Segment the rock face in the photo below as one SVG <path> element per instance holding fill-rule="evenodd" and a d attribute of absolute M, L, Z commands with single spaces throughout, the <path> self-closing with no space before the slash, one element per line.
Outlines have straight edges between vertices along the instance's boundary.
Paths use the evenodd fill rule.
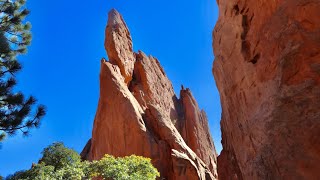
<path fill-rule="evenodd" d="M 113 9 L 109 14 L 109 18 L 106 33 L 105 47 L 108 53 L 109 61 L 101 60 L 100 83 L 100 97 L 92 134 L 92 139 L 89 141 L 81 154 L 82 158 L 90 160 L 97 160 L 104 156 L 104 154 L 110 154 L 116 156 L 125 156 L 133 154 L 139 155 L 151 158 L 154 165 L 160 171 L 161 179 L 193 180 L 198 179 L 204 180 L 217 179 L 216 164 L 217 155 L 215 149 L 209 130 L 206 116 L 204 112 L 200 110 L 196 102 L 189 89 L 182 89 L 180 93 L 181 96 L 179 100 L 175 94 L 171 83 L 164 72 L 157 59 L 151 56 L 147 56 L 142 52 L 134 53 L 132 49 L 132 43 L 130 34 L 127 27 L 120 14 Z"/>
<path fill-rule="evenodd" d="M 219 19 L 213 32 L 215 61 L 213 67 L 213 72 L 220 94 L 222 106 L 222 118 L 221 123 L 223 150 L 218 159 L 218 169 L 219 179 L 319 179 L 320 175 L 320 59 L 320 0 L 314 0 L 218 0 L 219 8 Z"/>
<path fill-rule="evenodd" d="M 126 84 L 132 79 L 132 75 L 134 67 L 135 60 L 130 33 L 124 21 L 121 16 L 116 10 L 111 10 L 108 15 L 109 16 L 108 23 L 106 30 L 106 38 L 110 40 L 105 41 L 105 48 L 108 54 L 109 59 L 110 63 L 117 65 L 120 69 L 122 75 Z"/>

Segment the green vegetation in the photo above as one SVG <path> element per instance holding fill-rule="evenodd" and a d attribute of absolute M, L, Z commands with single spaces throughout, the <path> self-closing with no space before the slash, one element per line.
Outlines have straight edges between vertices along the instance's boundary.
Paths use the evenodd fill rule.
<path fill-rule="evenodd" d="M 53 144 L 44 149 L 42 153 L 43 156 L 42 157 L 39 161 L 41 163 L 43 163 L 48 166 L 52 166 L 55 167 L 56 170 L 62 169 L 64 167 L 71 166 L 74 164 L 79 164 L 81 161 L 81 159 L 78 153 L 75 151 L 71 149 L 65 147 L 63 143 L 53 143 Z"/>
<path fill-rule="evenodd" d="M 160 176 L 159 172 L 151 165 L 151 159 L 133 155 L 125 157 L 119 157 L 117 158 L 110 155 L 105 155 L 101 160 L 92 162 L 84 161 L 82 162 L 80 157 L 76 151 L 65 147 L 62 143 L 54 143 L 43 150 L 43 157 L 39 160 L 39 164 L 34 164 L 31 169 L 24 171 L 19 171 L 14 174 L 7 177 L 6 180 L 63 180 L 72 180 L 91 179 L 94 177 L 100 177 L 104 179 L 123 180 L 153 180 Z"/>
<path fill-rule="evenodd" d="M 109 178 L 117 180 L 151 180 L 155 179 L 160 175 L 156 168 L 153 167 L 150 159 L 139 156 L 133 155 L 121 158 L 121 157 L 116 158 L 110 155 L 106 155 L 99 161 L 95 161 L 90 164 L 85 170 L 85 174 L 87 174 L 87 177 L 95 177 L 99 176 L 105 179 L 109 179 Z"/>
<path fill-rule="evenodd" d="M 16 84 L 15 74 L 22 69 L 21 65 L 17 59 L 18 55 L 26 53 L 27 47 L 31 41 L 31 31 L 30 33 L 31 23 L 23 21 L 29 12 L 25 7 L 26 0 L 0 0 L 0 143 L 5 138 L 6 134 L 13 135 L 19 130 L 25 135 L 28 135 L 30 128 L 38 127 L 41 119 L 45 114 L 45 106 L 39 105 L 33 113 L 33 108 L 36 103 L 36 99 L 32 96 L 26 98 L 21 92 L 17 93 L 13 92 L 13 89 Z"/>

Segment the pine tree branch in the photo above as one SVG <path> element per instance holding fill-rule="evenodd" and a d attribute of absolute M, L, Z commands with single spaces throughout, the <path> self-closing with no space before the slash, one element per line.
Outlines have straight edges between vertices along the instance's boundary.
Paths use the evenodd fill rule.
<path fill-rule="evenodd" d="M 11 41 L 11 40 L 7 38 L 8 41 L 19 46 L 24 45 L 24 43 L 17 42 Z"/>
<path fill-rule="evenodd" d="M 9 73 L 13 75 L 10 71 L 11 70 L 7 70 L 2 72 L 1 71 L 0 76 L 2 76 L 7 73 Z"/>
<path fill-rule="evenodd" d="M 10 31 L 4 31 L 7 33 L 12 35 L 17 36 L 21 38 L 23 38 L 21 34 L 16 34 Z"/>
<path fill-rule="evenodd" d="M 33 107 L 35 104 L 35 99 L 31 97 L 28 99 L 24 99 L 21 93 L 16 94 L 12 92 L 12 89 L 15 85 L 14 77 L 15 73 L 21 69 L 21 66 L 17 59 L 18 54 L 24 54 L 27 46 L 30 44 L 31 38 L 30 30 L 31 26 L 28 22 L 25 23 L 24 19 L 29 13 L 25 6 L 25 1 L 13 0 L 0 0 L 0 13 L 2 14 L 0 18 L 0 41 L 1 45 L 0 62 L 0 91 L 1 89 L 0 98 L 0 132 L 3 131 L 9 134 L 13 134 L 19 130 L 25 135 L 27 135 L 30 129 L 38 126 L 46 112 L 45 108 L 41 104 L 33 114 Z"/>
<path fill-rule="evenodd" d="M 7 132 L 10 131 L 14 131 L 24 129 L 24 128 L 28 128 L 28 126 L 26 125 L 22 125 L 24 126 L 20 126 L 12 128 L 0 128 L 0 130 Z M 39 117 L 34 117 L 34 118 L 31 122 L 31 124 L 35 124 L 35 122 L 38 118 Z"/>

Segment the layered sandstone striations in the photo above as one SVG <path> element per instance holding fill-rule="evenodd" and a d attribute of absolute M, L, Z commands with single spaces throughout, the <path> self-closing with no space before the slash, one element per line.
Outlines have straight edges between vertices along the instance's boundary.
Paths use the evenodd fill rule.
<path fill-rule="evenodd" d="M 205 113 L 200 110 L 196 102 L 189 89 L 182 89 L 180 99 L 176 97 L 171 83 L 164 72 L 157 59 L 142 52 L 134 53 L 132 49 L 132 43 L 130 34 L 127 27 L 120 14 L 116 10 L 109 11 L 109 18 L 106 33 L 105 47 L 108 53 L 109 61 L 104 59 L 101 61 L 100 82 L 100 97 L 92 134 L 92 139 L 89 141 L 81 154 L 84 159 L 94 160 L 99 159 L 105 154 L 110 154 L 116 156 L 125 156 L 133 154 L 145 156 L 151 158 L 154 165 L 160 171 L 161 177 L 165 179 L 190 180 L 200 179 L 202 180 L 217 179 L 216 164 L 216 152 L 209 131 L 207 119 Z"/>
<path fill-rule="evenodd" d="M 218 169 L 219 179 L 319 179 L 320 175 L 320 59 L 320 0 L 218 0 L 219 8 L 219 18 L 213 34 L 214 41 L 213 45 L 215 57 L 213 72 L 220 94 L 222 106 L 222 118 L 221 123 L 223 150 L 218 159 Z"/>

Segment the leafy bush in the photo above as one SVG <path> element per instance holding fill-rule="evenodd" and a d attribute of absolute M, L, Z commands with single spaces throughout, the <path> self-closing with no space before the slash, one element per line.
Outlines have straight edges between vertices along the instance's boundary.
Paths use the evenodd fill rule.
<path fill-rule="evenodd" d="M 58 170 L 68 166 L 71 166 L 75 164 L 79 164 L 81 161 L 81 159 L 78 153 L 72 149 L 66 148 L 63 143 L 57 142 L 59 143 L 54 143 L 43 150 L 42 155 L 43 153 L 43 157 L 39 160 L 39 162 L 43 162 L 44 164 L 49 165 L 55 167 L 55 170 Z"/>
<path fill-rule="evenodd" d="M 110 155 L 106 155 L 100 160 L 91 162 L 85 161 L 81 162 L 79 154 L 75 151 L 64 146 L 63 143 L 54 143 L 43 150 L 43 157 L 39 160 L 39 164 L 34 164 L 31 169 L 24 171 L 19 171 L 14 174 L 7 177 L 6 180 L 70 180 L 74 180 L 91 179 L 95 177 L 99 177 L 104 179 L 123 180 L 152 180 L 160 176 L 159 172 L 151 165 L 151 159 L 133 155 L 125 157 L 114 157 Z"/>
<path fill-rule="evenodd" d="M 139 156 L 133 155 L 124 157 L 120 157 L 116 158 L 110 155 L 105 155 L 101 160 L 97 161 L 93 161 L 86 169 L 86 173 L 88 177 L 95 177 L 99 176 L 105 179 L 130 180 L 146 180 L 155 179 L 160 176 L 160 175 L 156 168 L 153 167 L 151 163 L 151 159 Z"/>

